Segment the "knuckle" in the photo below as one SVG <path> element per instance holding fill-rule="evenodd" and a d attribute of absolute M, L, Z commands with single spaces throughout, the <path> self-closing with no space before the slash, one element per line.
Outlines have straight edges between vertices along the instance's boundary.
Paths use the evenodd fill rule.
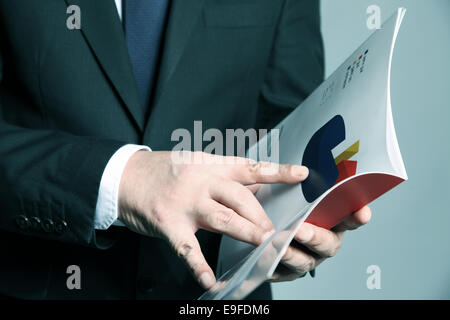
<path fill-rule="evenodd" d="M 286 164 L 282 166 L 281 170 L 281 174 L 284 175 L 293 175 L 294 167 L 292 164 Z"/>
<path fill-rule="evenodd" d="M 291 264 L 292 261 L 294 256 L 294 252 L 292 248 L 289 246 L 286 250 L 284 257 L 284 261 L 288 263 L 289 264 Z"/>
<path fill-rule="evenodd" d="M 154 204 L 152 210 L 152 217 L 156 225 L 161 225 L 159 226 L 165 225 L 167 221 L 169 218 L 165 206 L 158 202 Z"/>
<path fill-rule="evenodd" d="M 261 174 L 266 176 L 270 176 L 274 178 L 280 178 L 281 174 L 280 164 L 272 162 L 265 162 Z"/>
<path fill-rule="evenodd" d="M 333 257 L 337 254 L 340 249 L 341 245 L 341 242 L 340 242 L 336 245 L 330 250 L 329 251 L 327 255 L 327 257 Z"/>
<path fill-rule="evenodd" d="M 180 241 L 180 242 L 175 244 L 175 251 L 178 256 L 179 257 L 184 260 L 188 260 L 187 259 L 192 252 L 194 248 L 194 246 L 190 243 L 186 241 Z"/>
<path fill-rule="evenodd" d="M 193 274 L 198 274 L 201 269 L 204 269 L 204 264 L 198 256 L 194 246 L 191 244 L 186 242 L 182 242 L 177 246 L 176 251 L 178 257 L 184 261 L 190 270 Z"/>
<path fill-rule="evenodd" d="M 314 257 L 310 256 L 308 256 L 304 265 L 304 272 L 307 272 L 313 269 L 314 269 L 315 265 L 315 261 Z"/>
<path fill-rule="evenodd" d="M 257 162 L 249 161 L 247 164 L 248 171 L 249 171 L 251 175 L 256 175 L 260 172 L 262 165 L 262 163 L 261 162 Z"/>
<path fill-rule="evenodd" d="M 308 257 L 304 257 L 302 262 L 301 263 L 296 269 L 297 273 L 302 274 L 303 274 L 313 269 L 314 269 L 315 263 L 315 259 L 311 256 L 306 256 Z"/>
<path fill-rule="evenodd" d="M 218 210 L 214 216 L 213 223 L 216 228 L 221 229 L 227 228 L 229 226 L 235 215 L 234 211 L 230 209 L 221 209 L 223 210 Z"/>

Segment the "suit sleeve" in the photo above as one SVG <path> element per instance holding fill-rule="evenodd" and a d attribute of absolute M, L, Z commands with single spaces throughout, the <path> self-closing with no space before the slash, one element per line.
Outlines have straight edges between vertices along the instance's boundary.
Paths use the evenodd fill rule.
<path fill-rule="evenodd" d="M 266 71 L 264 84 L 261 90 L 257 123 L 257 128 L 273 128 L 297 106 L 324 80 L 324 52 L 320 24 L 320 0 L 286 0 L 279 21 L 271 56 Z"/>
<path fill-rule="evenodd" d="M 15 126 L 5 121 L 3 114 L 4 107 L 9 101 L 3 96 L 7 89 L 2 88 L 3 70 L 3 60 L 0 52 L 0 231 L 19 233 L 34 237 L 101 248 L 109 246 L 102 240 L 106 238 L 96 236 L 94 225 L 95 211 L 100 181 L 104 169 L 110 157 L 126 143 L 86 137 L 81 137 L 54 130 L 36 130 Z"/>

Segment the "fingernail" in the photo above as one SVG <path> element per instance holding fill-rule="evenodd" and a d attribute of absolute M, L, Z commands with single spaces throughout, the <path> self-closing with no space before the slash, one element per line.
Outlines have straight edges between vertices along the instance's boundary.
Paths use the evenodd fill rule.
<path fill-rule="evenodd" d="M 306 178 L 307 177 L 309 172 L 308 168 L 307 168 L 303 166 L 294 166 L 292 171 L 293 175 L 298 176 L 304 178 Z"/>
<path fill-rule="evenodd" d="M 199 281 L 202 286 L 207 289 L 211 288 L 215 283 L 215 281 L 213 277 L 212 277 L 210 273 L 206 272 L 203 272 L 199 278 Z"/>
<path fill-rule="evenodd" d="M 297 240 L 302 243 L 306 243 L 312 240 L 312 239 L 314 235 L 314 231 L 312 227 L 308 224 L 303 224 L 300 228 L 298 234 L 297 232 L 296 240 Z"/>

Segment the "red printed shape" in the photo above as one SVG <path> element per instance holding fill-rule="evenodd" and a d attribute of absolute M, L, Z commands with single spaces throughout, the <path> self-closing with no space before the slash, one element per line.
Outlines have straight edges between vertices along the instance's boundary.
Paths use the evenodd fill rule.
<path fill-rule="evenodd" d="M 347 181 L 332 191 L 323 199 L 320 202 L 306 220 L 306 222 L 328 229 L 333 227 L 354 212 L 360 209 L 405 180 L 393 175 L 378 173 L 362 174 Z"/>
<path fill-rule="evenodd" d="M 357 166 L 357 161 L 347 160 L 345 160 L 340 162 L 337 166 L 337 167 L 339 174 L 335 184 L 337 184 L 342 181 L 356 174 Z"/>

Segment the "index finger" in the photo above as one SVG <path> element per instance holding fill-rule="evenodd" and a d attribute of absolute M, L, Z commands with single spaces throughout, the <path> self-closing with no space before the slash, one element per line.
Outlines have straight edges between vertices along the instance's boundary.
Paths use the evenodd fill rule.
<path fill-rule="evenodd" d="M 270 162 L 265 162 L 261 161 L 257 162 L 250 159 L 246 159 L 240 163 L 230 166 L 229 173 L 232 179 L 246 185 L 261 183 L 273 184 L 274 183 L 280 183 L 293 184 L 298 183 L 306 179 L 309 173 L 308 169 L 304 166 L 289 164 L 281 164 Z"/>

